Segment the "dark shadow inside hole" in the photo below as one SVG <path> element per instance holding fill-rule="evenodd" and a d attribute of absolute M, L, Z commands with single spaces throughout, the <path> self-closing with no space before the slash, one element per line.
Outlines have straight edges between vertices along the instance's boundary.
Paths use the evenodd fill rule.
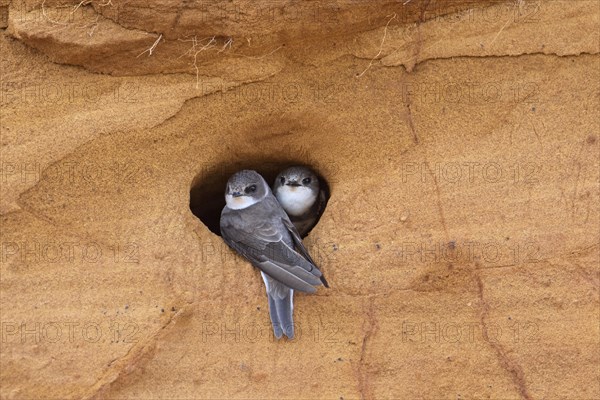
<path fill-rule="evenodd" d="M 202 169 L 196 176 L 193 181 L 190 191 L 190 209 L 195 216 L 214 233 L 220 236 L 220 215 L 225 203 L 224 193 L 226 184 L 230 176 L 236 172 L 243 169 L 248 169 L 255 170 L 263 176 L 271 188 L 278 173 L 288 167 L 302 165 L 311 168 L 319 177 L 321 188 L 325 190 L 327 201 L 330 196 L 330 189 L 328 183 L 318 171 L 311 166 L 301 162 L 260 160 L 258 161 L 223 163 L 212 165 Z"/>

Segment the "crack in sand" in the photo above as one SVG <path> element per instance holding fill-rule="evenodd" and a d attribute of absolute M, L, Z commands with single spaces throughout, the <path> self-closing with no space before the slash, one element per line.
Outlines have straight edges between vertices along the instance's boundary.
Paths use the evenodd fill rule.
<path fill-rule="evenodd" d="M 483 292 L 483 283 L 479 275 L 474 268 L 473 272 L 477 285 L 479 299 L 482 306 L 480 319 L 483 331 L 484 340 L 489 344 L 496 354 L 501 366 L 509 372 L 522 398 L 528 400 L 532 399 L 527 388 L 524 373 L 521 367 L 507 356 L 506 351 L 500 344 L 489 340 L 488 331 L 487 320 L 489 313 L 489 306 L 484 297 Z M 428 161 L 425 161 L 426 168 L 433 178 L 436 195 L 438 212 L 447 242 L 449 239 L 447 225 L 441 199 L 441 194 L 437 178 L 430 167 Z M 363 363 L 363 358 L 366 347 L 366 341 L 371 335 L 374 328 L 371 326 L 363 340 L 363 348 L 361 354 L 361 367 Z M 364 393 L 365 382 L 359 380 L 361 392 L 361 398 L 365 398 Z M 411 128 L 416 136 L 416 131 L 413 126 Z M 373 316 L 369 314 L 370 320 Z"/>
<path fill-rule="evenodd" d="M 24 214 L 28 214 L 39 221 L 45 223 L 59 231 L 61 235 L 74 239 L 72 242 L 65 242 L 65 244 L 79 245 L 81 243 L 86 243 L 100 246 L 100 250 L 108 250 L 110 251 L 114 249 L 114 243 L 90 235 L 84 232 L 73 232 L 69 229 L 63 229 L 71 226 L 65 224 L 61 225 L 54 220 L 37 211 L 27 204 L 23 204 L 18 201 L 18 205 L 22 209 L 11 212 L 17 215 Z M 5 217 L 5 215 L 1 215 L 1 217 Z"/>
<path fill-rule="evenodd" d="M 404 62 L 415 60 L 411 65 L 407 65 L 403 63 L 408 73 L 412 72 L 413 70 L 419 63 L 418 59 L 422 49 L 423 45 L 423 39 L 421 30 L 421 26 L 424 21 L 425 23 L 425 12 L 429 5 L 430 0 L 426 0 L 423 7 L 420 12 L 419 19 L 416 23 L 416 32 L 417 36 L 413 50 L 413 55 L 414 56 Z"/>
<path fill-rule="evenodd" d="M 403 66 L 409 74 L 416 66 L 430 61 L 443 60 L 459 60 L 468 59 L 507 58 L 515 58 L 540 55 L 562 58 L 566 58 L 577 57 L 587 55 L 598 55 L 600 52 L 587 52 L 583 51 L 576 54 L 561 54 L 550 52 L 534 52 L 514 54 L 498 54 L 476 55 L 463 55 L 443 56 L 426 58 L 416 62 L 416 63 L 409 68 L 404 63 L 405 61 L 382 66 L 392 68 Z"/>
<path fill-rule="evenodd" d="M 417 66 L 430 61 L 447 60 L 485 59 L 490 58 L 500 59 L 505 58 L 518 58 L 530 56 L 547 56 L 561 58 L 573 58 L 581 56 L 590 56 L 599 55 L 600 52 L 589 52 L 583 51 L 576 54 L 561 54 L 549 52 L 534 52 L 514 54 L 500 54 L 476 55 L 460 55 L 446 56 L 432 57 L 421 60 L 414 64 L 410 68 L 404 64 L 407 60 L 401 62 L 389 64 L 381 64 L 380 67 L 385 68 L 392 68 L 403 67 L 409 74 Z M 370 58 L 350 53 L 345 53 L 331 60 L 331 62 L 335 62 L 346 57 L 351 57 L 360 60 L 372 60 Z M 380 59 L 384 59 L 390 54 L 380 57 Z"/>
<path fill-rule="evenodd" d="M 182 0 L 184 1 L 180 2 L 177 8 L 176 15 L 171 25 L 170 30 L 174 30 L 178 25 L 180 21 L 184 8 L 186 8 L 187 9 L 189 1 L 190 0 Z"/>
<path fill-rule="evenodd" d="M 161 336 L 165 333 L 165 329 L 178 320 L 180 316 L 186 313 L 188 307 L 195 303 L 188 303 L 176 312 L 167 322 L 162 325 L 151 335 L 146 340 L 131 347 L 126 354 L 116 359 L 111 361 L 108 368 L 96 382 L 87 389 L 82 399 L 87 400 L 99 399 L 110 389 L 111 385 L 122 377 L 127 375 L 134 371 L 143 360 L 145 356 L 150 354 L 154 350 L 157 343 Z"/>
<path fill-rule="evenodd" d="M 365 365 L 365 361 L 367 354 L 367 350 L 368 344 L 377 330 L 377 321 L 375 317 L 374 306 L 374 302 L 372 299 L 369 304 L 369 308 L 367 312 L 367 320 L 364 322 L 367 326 L 363 337 L 359 361 L 356 372 L 358 383 L 358 389 L 361 400 L 374 398 L 368 369 Z"/>
<path fill-rule="evenodd" d="M 250 84 L 262 82 L 268 79 L 277 75 L 281 70 L 270 74 L 260 78 L 253 80 L 243 81 L 239 81 L 226 88 L 222 88 L 213 92 L 203 94 L 191 97 L 184 99 L 180 106 L 173 114 L 166 118 L 162 121 L 150 127 L 149 129 L 154 129 L 160 127 L 164 125 L 171 120 L 177 117 L 186 105 L 187 103 L 192 101 L 198 98 L 207 98 L 221 93 L 225 93 L 229 90 L 235 88 L 240 88 Z"/>
<path fill-rule="evenodd" d="M 230 87 L 224 87 L 213 92 L 196 95 L 183 100 L 174 112 L 161 121 L 147 128 L 148 131 L 162 126 L 179 115 L 187 103 L 195 99 L 216 95 L 220 93 L 224 93 L 228 90 L 234 88 L 239 88 L 254 83 L 258 83 L 277 75 L 281 70 L 254 80 L 233 82 Z M 44 215 L 42 212 L 24 203 L 23 197 L 37 188 L 43 180 L 41 179 L 19 194 L 16 203 L 22 210 L 13 210 L 6 213 L 0 213 L 0 216 L 4 217 L 9 214 L 26 211 L 43 221 L 55 226 L 60 226 L 57 222 Z M 48 163 L 47 167 L 40 171 L 40 177 L 45 176 L 46 171 L 50 170 L 53 166 L 58 165 L 69 157 L 75 155 L 81 149 L 100 138 L 104 138 L 113 134 L 99 134 L 76 146 L 70 151 L 63 155 L 59 158 Z M 76 67 L 82 67 L 74 65 Z"/>
<path fill-rule="evenodd" d="M 440 221 L 442 225 L 447 243 L 449 238 L 446 221 L 442 205 L 441 196 L 439 185 L 436 174 L 431 169 L 428 161 L 425 161 L 425 165 L 428 171 L 431 175 L 433 177 L 437 203 L 438 212 L 440 217 Z"/>
<path fill-rule="evenodd" d="M 596 269 L 594 272 L 596 273 L 590 272 L 583 267 L 578 263 L 574 261 L 571 261 L 571 265 L 577 274 L 588 283 L 596 290 L 600 287 L 600 280 Z M 551 259 L 544 259 L 539 262 L 544 262 L 554 268 L 559 269 L 564 269 L 564 265 L 559 265 L 551 261 L 555 259 L 559 261 L 563 260 L 560 257 L 556 257 Z M 571 259 L 566 256 L 565 261 Z"/>
<path fill-rule="evenodd" d="M 416 131 L 412 116 L 412 110 L 411 105 L 412 105 L 410 96 L 408 96 L 408 99 L 406 104 L 407 114 L 407 120 L 412 133 L 415 144 L 419 144 L 419 138 Z"/>
<path fill-rule="evenodd" d="M 473 272 L 477 287 L 479 300 L 481 304 L 481 309 L 480 320 L 482 328 L 484 341 L 493 349 L 501 366 L 509 373 L 521 397 L 527 400 L 531 400 L 532 398 L 527 387 L 523 369 L 518 363 L 508 357 L 506 349 L 498 342 L 490 340 L 488 334 L 488 326 L 487 321 L 489 314 L 489 306 L 484 297 L 484 289 L 483 282 L 479 274 Z"/>

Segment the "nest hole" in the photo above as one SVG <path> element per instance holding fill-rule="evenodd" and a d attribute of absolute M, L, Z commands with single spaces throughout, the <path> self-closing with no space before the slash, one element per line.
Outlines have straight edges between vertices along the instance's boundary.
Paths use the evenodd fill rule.
<path fill-rule="evenodd" d="M 225 163 L 213 165 L 204 169 L 197 174 L 193 180 L 190 192 L 190 210 L 210 231 L 221 237 L 220 226 L 220 216 L 225 203 L 224 193 L 227 181 L 231 175 L 240 170 L 245 169 L 255 170 L 262 175 L 271 188 L 277 175 L 283 170 L 289 167 L 301 165 L 310 168 L 315 172 L 319 179 L 322 190 L 325 190 L 327 201 L 330 196 L 330 189 L 328 183 L 315 167 L 302 162 L 278 161 L 263 161 L 257 162 L 247 162 Z"/>

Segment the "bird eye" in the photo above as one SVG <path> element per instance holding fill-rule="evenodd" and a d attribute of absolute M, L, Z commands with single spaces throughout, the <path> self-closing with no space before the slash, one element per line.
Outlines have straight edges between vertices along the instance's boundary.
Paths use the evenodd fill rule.
<path fill-rule="evenodd" d="M 302 181 L 303 184 L 306 185 L 310 184 L 311 182 L 311 178 L 309 177 L 305 178 Z"/>
<path fill-rule="evenodd" d="M 280 177 L 280 183 L 283 184 L 285 183 L 285 177 L 281 176 L 283 177 Z"/>
<path fill-rule="evenodd" d="M 253 192 L 256 191 L 256 185 L 252 185 L 250 186 L 245 188 L 245 193 L 247 193 L 248 194 Z"/>

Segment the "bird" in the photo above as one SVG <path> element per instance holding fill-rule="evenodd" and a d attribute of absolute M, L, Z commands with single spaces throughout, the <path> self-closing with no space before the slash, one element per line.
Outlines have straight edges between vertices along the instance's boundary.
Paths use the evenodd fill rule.
<path fill-rule="evenodd" d="M 281 171 L 276 177 L 272 190 L 277 199 L 302 237 L 306 236 L 316 224 L 326 205 L 327 201 L 327 195 L 325 190 L 320 183 L 318 177 L 315 172 L 308 168 L 303 166 L 294 166 Z"/>
<path fill-rule="evenodd" d="M 259 269 L 266 287 L 270 317 L 275 338 L 280 339 L 284 334 L 290 339 L 294 339 L 293 306 L 293 295 L 295 290 L 314 294 L 320 285 L 328 286 L 327 282 L 304 246 L 297 230 L 275 197 L 266 181 L 258 172 L 251 170 L 241 170 L 232 175 L 226 184 L 225 195 L 226 204 L 221 213 L 220 222 L 221 235 L 226 244 Z"/>

